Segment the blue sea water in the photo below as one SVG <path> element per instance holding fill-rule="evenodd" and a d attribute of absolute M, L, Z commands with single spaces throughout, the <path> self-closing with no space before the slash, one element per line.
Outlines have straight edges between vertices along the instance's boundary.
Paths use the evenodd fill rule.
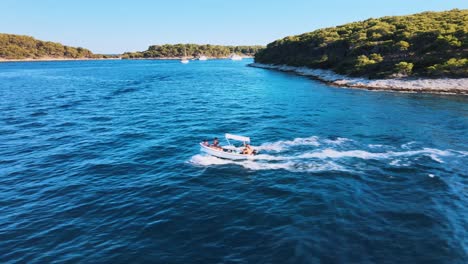
<path fill-rule="evenodd" d="M 468 256 L 468 97 L 378 92 L 337 88 L 304 77 L 245 66 L 251 61 L 212 60 L 191 62 L 185 65 L 175 61 L 97 61 L 0 63 L 0 263 L 58 263 L 69 262 L 108 263 L 467 263 Z M 227 132 L 250 136 L 261 153 L 257 160 L 235 162 L 207 156 L 199 152 L 198 141 L 222 136 Z"/>

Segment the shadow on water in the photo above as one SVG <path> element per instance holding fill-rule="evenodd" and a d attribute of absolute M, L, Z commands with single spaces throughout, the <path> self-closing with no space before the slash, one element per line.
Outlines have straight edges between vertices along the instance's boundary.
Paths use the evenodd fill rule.
<path fill-rule="evenodd" d="M 123 87 L 125 88 L 121 88 L 116 90 L 111 93 L 112 96 L 116 96 L 128 93 L 136 92 L 140 90 L 139 89 L 135 87 Z"/>

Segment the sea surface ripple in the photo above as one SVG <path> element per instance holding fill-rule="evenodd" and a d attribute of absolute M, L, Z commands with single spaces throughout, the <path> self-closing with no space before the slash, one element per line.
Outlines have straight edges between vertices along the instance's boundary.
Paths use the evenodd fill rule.
<path fill-rule="evenodd" d="M 466 263 L 468 259 L 468 97 L 373 92 L 332 87 L 307 78 L 245 66 L 252 61 L 191 61 L 187 66 L 176 61 L 98 61 L 1 63 L 0 72 L 0 263 L 47 263 L 52 262 L 125 263 Z M 201 154 L 197 142 L 222 136 L 226 132 L 250 136 L 261 152 L 257 160 L 229 161 Z"/>

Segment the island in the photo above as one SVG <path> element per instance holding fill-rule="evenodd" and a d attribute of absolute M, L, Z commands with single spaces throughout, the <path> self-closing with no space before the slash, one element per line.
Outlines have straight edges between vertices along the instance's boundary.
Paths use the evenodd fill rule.
<path fill-rule="evenodd" d="M 244 46 L 228 46 L 204 44 L 203 45 L 195 44 L 175 44 L 151 45 L 146 51 L 128 52 L 121 54 L 112 55 L 94 54 L 90 50 L 80 47 L 72 47 L 64 45 L 60 43 L 40 40 L 30 36 L 0 33 L 0 62 L 19 61 L 37 61 L 60 60 L 85 60 L 108 59 L 179 59 L 183 57 L 190 58 L 198 58 L 202 56 L 209 58 L 228 58 L 229 56 L 236 55 L 244 57 L 253 57 L 257 52 L 265 47 L 260 45 Z"/>
<path fill-rule="evenodd" d="M 426 92 L 468 94 L 468 10 L 454 10 L 439 12 L 427 12 L 404 16 L 391 16 L 351 23 L 334 27 L 321 29 L 295 36 L 289 36 L 271 43 L 264 49 L 256 53 L 255 62 L 249 66 L 295 72 L 302 75 L 310 76 L 337 86 L 378 90 L 389 90 L 409 92 Z"/>
<path fill-rule="evenodd" d="M 227 58 L 234 54 L 245 57 L 251 57 L 264 48 L 264 46 L 257 45 L 249 46 L 229 46 L 205 44 L 201 45 L 197 44 L 165 44 L 163 45 L 151 45 L 146 51 L 134 52 L 126 52 L 122 55 L 122 59 L 178 59 L 182 57 L 191 58 L 196 58 L 203 56 L 210 58 Z"/>
<path fill-rule="evenodd" d="M 4 34 L 0 33 L 0 61 L 23 61 L 46 60 L 72 60 L 95 59 L 117 58 L 119 56 L 109 55 L 93 54 L 90 50 L 80 47 L 72 47 L 63 45 L 59 43 L 47 41 L 38 40 L 30 36 L 10 34 Z"/>

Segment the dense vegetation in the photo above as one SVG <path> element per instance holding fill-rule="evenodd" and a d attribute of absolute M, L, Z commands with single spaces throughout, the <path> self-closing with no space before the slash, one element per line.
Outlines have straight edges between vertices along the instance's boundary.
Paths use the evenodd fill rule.
<path fill-rule="evenodd" d="M 97 58 L 118 57 L 114 55 L 106 55 L 94 54 L 89 50 L 79 47 L 78 48 L 66 46 L 59 43 L 37 40 L 33 37 L 27 36 L 0 33 L 0 59 L 29 59 L 52 58 Z M 197 57 L 203 55 L 209 57 L 226 57 L 232 54 L 248 55 L 253 56 L 256 52 L 265 47 L 259 46 L 232 46 L 185 44 L 177 44 L 175 45 L 152 45 L 146 51 L 140 52 L 130 52 L 124 53 L 121 57 L 125 59 L 134 58 L 156 58 L 181 57 L 185 54 L 189 57 Z"/>
<path fill-rule="evenodd" d="M 177 44 L 173 45 L 168 44 L 164 45 L 153 45 L 148 48 L 148 50 L 141 52 L 127 52 L 122 55 L 122 58 L 162 58 L 183 57 L 185 53 L 187 57 L 197 57 L 203 55 L 209 57 L 226 57 L 232 54 L 248 55 L 251 56 L 258 52 L 261 49 L 265 47 L 261 46 L 229 46 L 213 45 L 205 44 L 207 45 L 187 44 Z"/>
<path fill-rule="evenodd" d="M 33 37 L 27 36 L 8 34 L 0 34 L 0 58 L 7 59 L 29 59 L 52 58 L 99 58 L 104 56 L 102 55 L 96 55 L 86 49 L 79 47 L 78 48 L 65 46 L 59 43 L 37 40 Z"/>
<path fill-rule="evenodd" d="M 331 69 L 339 73 L 355 76 L 367 76 L 371 78 L 377 78 L 397 76 L 435 76 L 468 77 L 468 10 L 454 10 L 443 12 L 426 12 L 414 15 L 386 17 L 347 24 L 335 27 L 322 29 L 300 35 L 287 37 L 268 44 L 267 48 L 255 54 L 255 61 L 260 63 L 283 64 L 294 66 L 305 66 L 313 68 Z"/>

